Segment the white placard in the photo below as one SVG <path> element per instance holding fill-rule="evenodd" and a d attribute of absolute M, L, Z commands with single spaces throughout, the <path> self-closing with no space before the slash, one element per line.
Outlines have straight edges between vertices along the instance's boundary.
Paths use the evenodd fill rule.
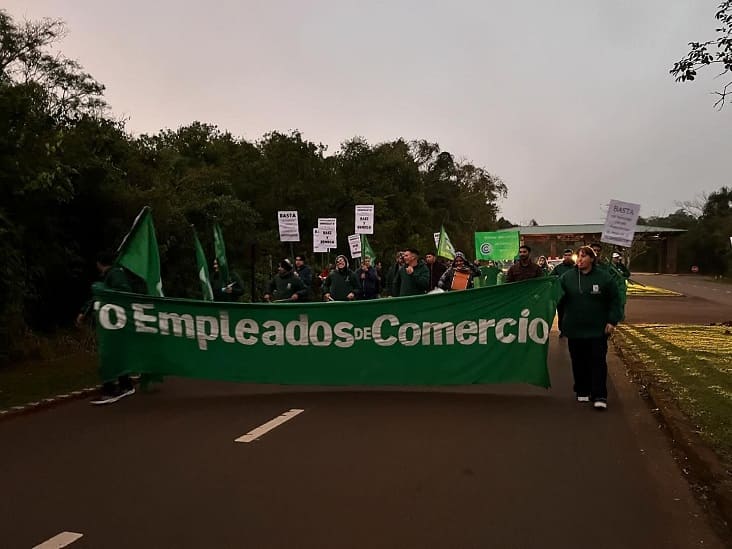
<path fill-rule="evenodd" d="M 348 241 L 352 258 L 361 258 L 361 238 L 359 234 L 348 235 Z"/>
<path fill-rule="evenodd" d="M 435 242 L 435 249 L 439 248 L 439 246 L 440 232 L 436 232 L 432 234 Z"/>
<path fill-rule="evenodd" d="M 335 230 L 330 228 L 324 228 L 320 227 L 319 230 L 319 234 L 321 246 L 330 249 L 336 248 L 336 239 Z"/>
<path fill-rule="evenodd" d="M 730 243 L 732 247 L 732 236 L 730 236 Z"/>
<path fill-rule="evenodd" d="M 610 200 L 607 216 L 600 241 L 602 242 L 627 247 L 631 246 L 641 205 L 614 200 Z"/>
<path fill-rule="evenodd" d="M 319 232 L 319 228 L 313 228 L 313 253 L 327 253 L 328 251 L 327 247 L 322 246 Z"/>
<path fill-rule="evenodd" d="M 300 242 L 298 216 L 298 211 L 278 211 L 278 217 L 280 240 L 282 242 Z"/>
<path fill-rule="evenodd" d="M 318 227 L 321 231 L 321 238 L 322 236 L 322 231 L 329 229 L 333 231 L 326 236 L 333 237 L 328 240 L 331 241 L 332 239 L 332 245 L 326 246 L 330 249 L 335 249 L 337 246 L 337 218 L 318 218 Z"/>
<path fill-rule="evenodd" d="M 365 234 L 369 235 L 373 234 L 374 228 L 374 205 L 355 205 L 355 234 Z"/>

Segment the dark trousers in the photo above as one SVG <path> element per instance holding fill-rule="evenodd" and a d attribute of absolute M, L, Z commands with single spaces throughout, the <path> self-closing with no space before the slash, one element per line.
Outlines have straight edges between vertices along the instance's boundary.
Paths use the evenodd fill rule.
<path fill-rule="evenodd" d="M 563 329 L 562 322 L 563 324 L 564 310 L 564 304 L 560 302 L 557 306 L 558 327 L 560 334 L 562 333 Z"/>
<path fill-rule="evenodd" d="M 568 339 L 568 346 L 570 354 L 574 379 L 574 391 L 579 396 L 591 396 L 592 400 L 600 399 L 607 400 L 607 366 L 606 357 L 608 346 L 607 337 L 603 336 L 598 338 L 577 339 L 573 338 Z"/>

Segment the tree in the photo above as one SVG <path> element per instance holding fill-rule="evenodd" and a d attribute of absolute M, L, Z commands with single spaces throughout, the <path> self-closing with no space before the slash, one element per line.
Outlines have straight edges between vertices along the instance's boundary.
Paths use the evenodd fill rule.
<path fill-rule="evenodd" d="M 670 71 L 677 82 L 693 81 L 696 77 L 699 69 L 709 66 L 719 66 L 723 69 L 719 76 L 724 76 L 732 71 L 732 0 L 726 0 L 719 4 L 715 17 L 721 25 L 716 29 L 717 39 L 703 42 L 689 42 L 690 49 L 686 56 L 676 63 Z M 724 105 L 728 94 L 731 93 L 732 79 L 724 84 L 720 91 L 712 92 L 719 98 L 713 105 L 720 110 Z"/>

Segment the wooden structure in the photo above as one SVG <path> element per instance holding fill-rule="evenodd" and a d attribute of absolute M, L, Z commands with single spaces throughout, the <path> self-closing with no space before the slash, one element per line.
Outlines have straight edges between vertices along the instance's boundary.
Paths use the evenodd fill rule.
<path fill-rule="evenodd" d="M 543 255 L 549 258 L 560 257 L 564 249 L 571 248 L 575 250 L 580 246 L 594 242 L 599 242 L 604 224 L 583 224 L 579 225 L 559 225 L 525 226 L 515 227 L 503 230 L 520 231 L 520 243 L 532 247 L 532 257 L 536 258 Z M 677 273 L 678 249 L 677 238 L 686 231 L 682 229 L 637 225 L 635 234 L 636 240 L 656 248 L 658 260 L 656 270 L 660 273 Z M 626 249 L 608 244 L 603 244 L 603 255 L 609 258 L 612 252 L 616 250 L 627 256 Z"/>

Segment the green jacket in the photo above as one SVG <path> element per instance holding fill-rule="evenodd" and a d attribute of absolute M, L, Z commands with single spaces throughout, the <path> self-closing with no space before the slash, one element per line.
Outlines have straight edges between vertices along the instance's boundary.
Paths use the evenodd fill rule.
<path fill-rule="evenodd" d="M 423 294 L 428 291 L 430 283 L 430 273 L 428 268 L 424 261 L 419 260 L 418 264 L 414 267 L 414 271 L 411 275 L 406 272 L 406 267 L 401 267 L 397 274 L 393 288 L 393 297 L 400 297 Z"/>
<path fill-rule="evenodd" d="M 594 267 L 588 274 L 583 274 L 576 267 L 560 276 L 560 282 L 564 296 L 560 299 L 564 306 L 563 326 L 562 331 L 570 339 L 576 338 L 581 339 L 603 337 L 607 322 L 616 326 L 623 316 L 618 287 L 609 273 L 605 269 Z"/>
<path fill-rule="evenodd" d="M 347 295 L 354 292 L 354 299 L 357 299 L 360 294 L 360 286 L 357 275 L 347 267 L 343 273 L 337 269 L 331 270 L 324 283 L 323 290 L 324 294 L 329 293 L 334 301 L 348 301 Z"/>
<path fill-rule="evenodd" d="M 553 267 L 555 268 L 551 271 L 551 275 L 555 276 L 560 277 L 566 272 L 572 270 L 575 266 L 574 262 L 570 264 L 566 264 L 563 262 Z"/>
<path fill-rule="evenodd" d="M 297 293 L 299 298 L 303 298 L 307 297 L 308 290 L 304 285 L 301 279 L 295 276 L 291 271 L 287 271 L 284 277 L 277 273 L 270 282 L 268 286 L 267 292 L 271 297 L 271 301 L 285 300 L 290 299 L 293 294 Z"/>
<path fill-rule="evenodd" d="M 241 278 L 233 271 L 229 271 L 229 280 L 225 281 L 222 279 L 220 271 L 212 273 L 211 283 L 214 299 L 215 301 L 226 302 L 235 302 L 239 301 L 244 292 Z M 225 286 L 231 285 L 232 292 L 228 294 L 225 290 Z"/>
<path fill-rule="evenodd" d="M 493 286 L 497 285 L 498 274 L 501 273 L 501 268 L 494 266 L 490 267 L 481 267 L 480 270 L 484 280 L 485 286 Z"/>

